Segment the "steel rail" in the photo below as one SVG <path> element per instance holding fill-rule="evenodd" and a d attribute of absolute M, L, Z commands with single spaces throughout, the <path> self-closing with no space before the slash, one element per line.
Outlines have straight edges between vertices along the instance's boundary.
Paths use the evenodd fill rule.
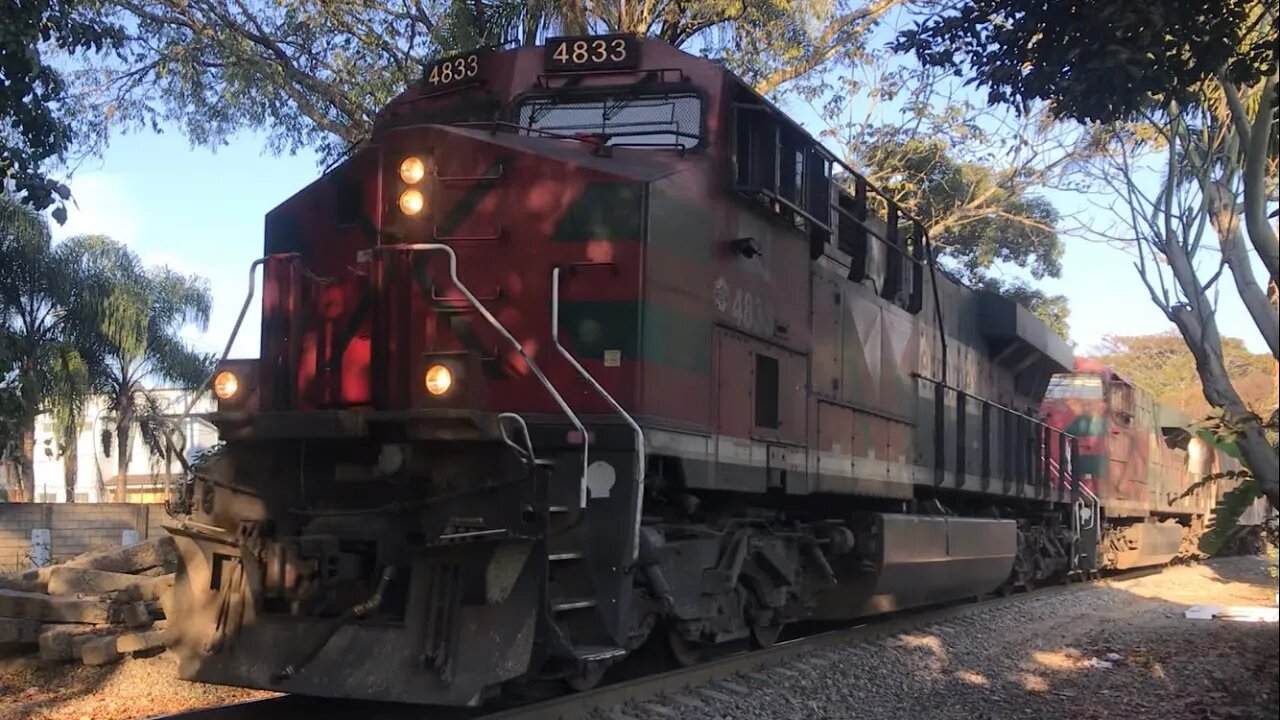
<path fill-rule="evenodd" d="M 631 701 L 648 700 L 664 694 L 689 690 L 694 687 L 762 667 L 780 664 L 796 657 L 836 645 L 871 642 L 928 626 L 1035 600 L 1107 586 L 1117 580 L 1129 580 L 1162 573 L 1171 566 L 1126 570 L 1101 578 L 1042 587 L 1029 592 L 977 601 L 954 601 L 950 604 L 877 617 L 857 625 L 780 642 L 767 648 L 728 655 L 692 666 L 610 684 L 536 703 L 487 713 L 483 710 L 434 706 L 420 706 L 296 696 L 282 696 L 155 717 L 147 720 L 321 720 L 355 717 L 370 720 L 572 720 Z"/>

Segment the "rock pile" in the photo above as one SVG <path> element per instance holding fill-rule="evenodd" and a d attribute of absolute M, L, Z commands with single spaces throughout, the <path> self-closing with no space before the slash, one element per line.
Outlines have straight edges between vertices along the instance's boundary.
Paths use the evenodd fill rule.
<path fill-rule="evenodd" d="M 125 548 L 79 556 L 67 562 L 22 573 L 0 576 L 0 652 L 7 654 L 38 651 L 41 660 L 53 662 L 80 661 L 87 665 L 103 665 L 117 661 L 124 655 L 161 651 L 166 645 L 165 610 L 173 584 L 178 557 L 172 538 L 165 536 Z"/>

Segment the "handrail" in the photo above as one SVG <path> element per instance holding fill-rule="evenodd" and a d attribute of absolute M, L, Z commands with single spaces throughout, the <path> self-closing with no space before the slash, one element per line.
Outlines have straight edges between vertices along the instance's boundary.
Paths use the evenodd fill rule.
<path fill-rule="evenodd" d="M 532 447 L 532 443 L 527 424 L 523 417 L 516 413 L 500 413 L 497 417 L 499 431 L 504 442 L 514 450 L 525 457 L 531 468 L 534 467 L 536 458 Z M 514 420 L 521 429 L 524 437 L 525 447 L 518 446 L 508 435 L 503 420 Z"/>
<path fill-rule="evenodd" d="M 1081 492 L 1090 502 L 1093 507 L 1093 515 L 1090 520 L 1090 526 L 1081 529 L 1093 529 L 1097 524 L 1097 514 L 1100 508 L 1100 498 L 1080 481 L 1079 488 Z"/>
<path fill-rule="evenodd" d="M 1101 546 L 1101 528 L 1099 520 L 1100 508 L 1100 501 L 1097 495 L 1087 488 L 1080 480 L 1077 485 L 1083 496 L 1090 501 L 1090 513 L 1088 526 L 1081 523 L 1081 516 L 1084 505 L 1084 500 L 1076 500 L 1073 504 L 1072 518 L 1073 534 L 1073 545 L 1079 542 L 1084 530 L 1093 530 L 1095 546 Z M 1072 563 L 1073 568 L 1078 565 L 1080 552 L 1073 552 Z"/>
<path fill-rule="evenodd" d="M 1013 409 L 979 395 L 970 393 L 936 378 L 913 371 L 910 376 L 965 395 L 970 398 L 986 403 L 995 409 L 1027 420 L 1038 426 L 1049 428 L 1069 438 L 1076 438 L 1077 436 L 1057 428 L 1049 424 L 1044 420 Z"/>
<path fill-rule="evenodd" d="M 448 245 L 433 243 L 413 243 L 405 244 L 378 246 L 377 251 L 443 252 L 448 256 L 450 279 L 471 305 L 515 350 L 524 360 L 536 377 L 566 415 L 582 437 L 583 453 L 581 487 L 585 488 L 589 456 L 589 437 L 583 424 L 551 382 L 546 377 L 538 365 L 525 351 L 523 346 L 471 292 L 460 279 L 457 272 L 457 259 L 455 251 Z M 580 501 L 585 508 L 585 493 Z"/>
<path fill-rule="evenodd" d="M 254 297 L 256 288 L 257 269 L 265 264 L 270 257 L 285 257 L 298 256 L 298 253 L 287 253 L 274 256 L 265 256 L 252 261 L 249 271 L 249 289 L 223 351 L 209 376 L 193 391 L 190 399 L 179 417 L 179 425 L 185 426 L 195 406 L 204 394 L 203 390 L 209 388 L 223 363 L 227 360 Z M 174 444 L 172 436 L 177 429 L 171 426 L 165 433 L 165 441 L 172 448 Z M 185 458 L 180 452 L 176 454 L 185 472 L 191 471 Z"/>
<path fill-rule="evenodd" d="M 631 552 L 632 563 L 638 558 L 640 531 L 646 468 L 645 451 L 645 440 L 643 430 L 630 414 L 614 399 L 561 343 L 559 337 L 559 296 L 561 268 L 557 266 L 552 269 L 551 328 L 551 336 L 556 349 L 601 397 L 605 399 L 630 427 L 636 437 L 636 498 L 634 502 L 633 533 Z M 584 506 L 586 494 L 584 486 L 582 493 Z M 585 487 L 586 477 L 584 472 L 583 482 Z"/>
<path fill-rule="evenodd" d="M 272 256 L 265 256 L 252 261 L 249 271 L 249 290 L 218 363 L 214 366 L 213 370 L 200 387 L 205 389 L 211 384 L 218 373 L 218 369 L 227 359 L 255 294 L 256 286 L 256 271 L 261 266 Z M 181 415 L 181 421 L 184 423 L 203 393 L 195 392 Z M 299 253 L 282 254 L 281 257 L 295 256 Z"/>

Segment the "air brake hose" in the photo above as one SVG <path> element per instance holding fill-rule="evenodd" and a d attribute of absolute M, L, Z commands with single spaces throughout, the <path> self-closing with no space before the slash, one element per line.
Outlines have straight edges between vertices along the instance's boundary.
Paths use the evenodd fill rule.
<path fill-rule="evenodd" d="M 387 566 L 384 570 L 373 594 L 366 600 L 348 609 L 329 622 L 313 643 L 302 652 L 295 661 L 287 664 L 279 671 L 272 675 L 271 682 L 278 684 L 287 680 L 311 662 L 328 643 L 342 626 L 353 619 L 362 619 L 367 617 L 378 609 L 383 601 L 386 589 L 395 574 L 395 566 Z"/>

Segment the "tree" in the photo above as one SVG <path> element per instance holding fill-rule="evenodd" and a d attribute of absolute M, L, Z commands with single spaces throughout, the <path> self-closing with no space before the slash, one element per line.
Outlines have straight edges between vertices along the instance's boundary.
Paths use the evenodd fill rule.
<path fill-rule="evenodd" d="M 1151 394 L 1157 401 L 1177 408 L 1197 418 L 1208 416 L 1210 407 L 1203 397 L 1194 357 L 1177 331 L 1173 330 L 1162 334 L 1133 336 L 1110 335 L 1103 338 L 1097 359 Z M 1241 339 L 1228 337 L 1223 339 L 1223 355 L 1228 375 L 1247 406 L 1264 418 L 1275 408 L 1277 398 L 1272 392 L 1272 358 L 1265 353 L 1257 354 L 1250 352 Z"/>
<path fill-rule="evenodd" d="M 86 361 L 93 391 L 105 397 L 109 428 L 103 431 L 102 442 L 104 454 L 115 452 L 117 464 L 116 500 L 127 500 L 127 479 L 135 431 L 153 456 L 165 456 L 168 424 L 164 405 L 145 385 L 161 379 L 192 390 L 206 381 L 213 366 L 214 356 L 193 351 L 179 337 L 183 329 L 190 325 L 206 330 L 213 301 L 207 281 L 201 278 L 183 275 L 167 268 L 147 268 L 130 249 L 104 236 L 83 236 L 65 241 L 74 248 L 86 295 L 94 299 L 90 332 L 84 341 Z"/>
<path fill-rule="evenodd" d="M 85 276 L 81 276 L 83 245 L 71 241 L 52 246 L 45 217 L 7 196 L 0 196 L 0 364 L 12 367 L 12 386 L 3 402 L 4 427 L 0 429 L 0 448 L 7 457 L 18 459 L 16 498 L 25 500 L 34 478 L 35 418 L 44 411 L 53 415 L 56 445 L 47 449 L 59 457 L 75 457 L 86 397 L 93 379 L 84 354 L 90 343 L 95 299 Z M 77 466 L 74 460 L 63 465 L 69 497 L 74 497 Z"/>
<path fill-rule="evenodd" d="M 10 487 L 8 481 L 0 489 L 0 502 L 8 502 L 16 498 L 23 485 L 20 460 L 23 434 L 21 424 L 22 410 L 20 390 L 18 385 L 20 374 L 18 367 L 11 359 L 11 349 L 4 334 L 0 334 L 0 471 L 7 481 L 16 478 L 17 487 Z"/>
<path fill-rule="evenodd" d="M 6 354 L 14 365 L 16 391 L 10 403 L 14 418 L 16 454 L 19 460 L 14 500 L 26 499 L 34 477 L 35 419 L 45 400 L 50 381 L 51 358 L 57 354 L 63 318 L 60 302 L 66 290 L 65 277 L 56 272 L 48 227 L 43 217 L 7 195 L 0 195 L 0 337 L 7 349 Z"/>
<path fill-rule="evenodd" d="M 1094 151 L 1085 132 L 1048 123 L 1043 114 L 1024 117 L 977 105 L 958 93 L 954 83 L 927 68 L 910 65 L 901 57 L 880 50 L 846 74 L 803 86 L 803 90 L 828 125 L 821 135 L 842 147 L 847 161 L 896 202 L 925 223 L 949 273 L 960 282 L 998 292 L 1030 308 L 1059 334 L 1068 335 L 1066 297 L 1048 295 L 1028 282 L 1061 275 L 1063 219 L 1043 192 L 1070 186 L 1073 169 Z"/>
<path fill-rule="evenodd" d="M 671 0 L 576 2 L 546 0 L 223 0 L 106 0 L 112 19 L 130 30 L 121 56 L 92 63 L 76 75 L 84 131 L 102 139 L 108 126 L 148 126 L 161 120 L 177 123 L 196 144 L 215 146 L 240 129 L 265 130 L 272 151 L 318 149 L 327 161 L 367 137 L 376 111 L 420 76 L 424 60 L 481 46 L 536 42 L 550 33 L 562 31 L 622 31 L 654 36 L 725 60 L 764 93 L 776 92 L 793 79 L 834 63 L 853 61 L 884 14 L 907 0 Z"/>
<path fill-rule="evenodd" d="M 70 125 L 60 112 L 65 101 L 65 80 L 45 59 L 41 47 L 55 45 L 61 52 L 100 51 L 115 46 L 121 38 L 120 28 L 98 22 L 88 3 L 75 0 L 23 0 L 6 2 L 0 21 L 0 188 L 11 189 L 15 196 L 39 211 L 71 196 L 67 187 L 49 177 L 46 166 L 63 155 L 72 140 Z M 65 208 L 60 205 L 53 211 L 59 222 L 65 221 Z"/>
<path fill-rule="evenodd" d="M 1093 179 L 1113 196 L 1114 226 L 1099 232 L 1128 244 L 1152 299 L 1177 328 L 1194 358 L 1206 401 L 1220 412 L 1252 474 L 1271 503 L 1280 505 L 1280 458 L 1266 434 L 1262 418 L 1248 408 L 1231 382 L 1215 317 L 1215 284 L 1227 272 L 1275 359 L 1280 357 L 1280 316 L 1253 275 L 1252 261 L 1261 264 L 1272 285 L 1280 281 L 1280 243 L 1266 216 L 1268 204 L 1276 201 L 1277 95 L 1277 12 L 1259 0 L 1166 0 L 1137 4 L 1086 0 L 1070 3 L 1042 3 L 1029 0 L 967 0 L 943 8 L 901 36 L 899 46 L 913 51 L 924 64 L 968 73 L 974 82 L 988 88 L 990 98 L 1025 110 L 1045 101 L 1058 117 L 1105 123 L 1092 129 L 1100 157 Z"/>

